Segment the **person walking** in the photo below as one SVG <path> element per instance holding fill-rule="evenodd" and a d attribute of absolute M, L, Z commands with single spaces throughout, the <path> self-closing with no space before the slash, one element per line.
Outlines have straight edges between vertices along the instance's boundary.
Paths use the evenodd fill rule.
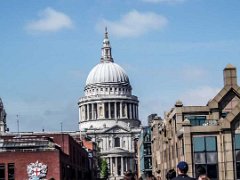
<path fill-rule="evenodd" d="M 207 175 L 206 170 L 203 166 L 199 166 L 196 171 L 197 175 L 197 180 L 210 180 Z"/>
<path fill-rule="evenodd" d="M 176 171 L 173 169 L 171 169 L 167 172 L 166 177 L 167 180 L 171 180 L 176 177 Z"/>
<path fill-rule="evenodd" d="M 195 180 L 195 178 L 190 177 L 187 175 L 188 169 L 188 164 L 184 161 L 180 161 L 177 166 L 177 170 L 178 176 L 172 179 L 175 180 Z"/>

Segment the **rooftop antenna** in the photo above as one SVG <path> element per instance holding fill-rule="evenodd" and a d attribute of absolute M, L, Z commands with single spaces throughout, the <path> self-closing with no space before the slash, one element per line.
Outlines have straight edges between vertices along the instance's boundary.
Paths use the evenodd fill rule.
<path fill-rule="evenodd" d="M 19 115 L 17 113 L 17 125 L 18 135 L 19 133 Z"/>
<path fill-rule="evenodd" d="M 60 123 L 61 127 L 61 132 L 62 140 L 63 146 L 62 144 L 63 148 L 62 150 L 64 151 L 65 146 L 64 148 L 64 142 L 63 129 L 63 122 Z"/>
<path fill-rule="evenodd" d="M 61 127 L 61 132 L 63 132 L 63 123 L 62 122 L 60 123 Z"/>
<path fill-rule="evenodd" d="M 18 136 L 20 136 L 19 127 L 19 115 L 17 113 L 16 117 L 17 121 L 17 130 Z"/>

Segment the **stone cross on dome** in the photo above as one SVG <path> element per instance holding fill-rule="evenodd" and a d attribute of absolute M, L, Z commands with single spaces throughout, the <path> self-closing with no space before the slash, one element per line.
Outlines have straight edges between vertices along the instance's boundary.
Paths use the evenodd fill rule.
<path fill-rule="evenodd" d="M 114 62 L 112 56 L 111 49 L 110 40 L 109 42 L 107 27 L 105 27 L 105 34 L 103 42 L 102 53 L 101 62 Z"/>

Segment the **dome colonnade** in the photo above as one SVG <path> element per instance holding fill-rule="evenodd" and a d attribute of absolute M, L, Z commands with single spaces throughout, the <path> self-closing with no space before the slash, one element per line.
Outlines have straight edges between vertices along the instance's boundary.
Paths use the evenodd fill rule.
<path fill-rule="evenodd" d="M 112 56 L 110 43 L 108 38 L 108 34 L 106 30 L 105 35 L 103 42 L 102 53 L 100 63 L 95 66 L 90 72 L 88 76 L 86 81 L 86 85 L 84 91 L 85 96 L 80 98 L 78 103 L 79 107 L 80 127 L 81 129 L 96 128 L 109 127 L 113 125 L 117 119 L 122 126 L 139 126 L 140 123 L 138 115 L 138 98 L 132 94 L 132 88 L 128 77 L 125 71 L 118 64 L 114 63 Z M 95 124 L 94 121 L 98 121 Z"/>

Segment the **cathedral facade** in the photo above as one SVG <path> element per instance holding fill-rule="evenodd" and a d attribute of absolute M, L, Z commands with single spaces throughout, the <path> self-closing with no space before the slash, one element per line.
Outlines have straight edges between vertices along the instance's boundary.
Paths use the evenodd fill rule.
<path fill-rule="evenodd" d="M 4 133 L 8 130 L 6 122 L 6 116 L 7 116 L 6 112 L 4 108 L 3 102 L 2 101 L 0 97 L 0 134 L 3 134 Z"/>
<path fill-rule="evenodd" d="M 141 122 L 140 122 L 138 114 L 138 98 L 132 94 L 132 88 L 128 76 L 122 67 L 115 63 L 112 57 L 112 52 L 107 30 L 106 29 L 104 38 L 100 63 L 95 66 L 90 72 L 87 78 L 84 90 L 84 97 L 80 98 L 78 103 L 79 109 L 79 127 L 82 136 L 87 136 L 92 138 L 92 140 L 96 142 L 100 150 L 100 156 L 108 162 L 108 171 L 110 179 L 122 179 L 125 171 L 131 170 L 132 171 L 136 171 L 136 151 L 135 142 L 139 135 Z"/>

